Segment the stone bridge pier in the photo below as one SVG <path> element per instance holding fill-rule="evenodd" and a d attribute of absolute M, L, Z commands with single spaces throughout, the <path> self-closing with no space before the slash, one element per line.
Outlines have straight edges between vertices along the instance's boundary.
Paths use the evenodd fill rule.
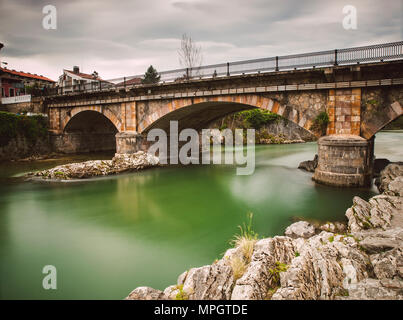
<path fill-rule="evenodd" d="M 138 151 L 147 151 L 149 145 L 146 135 L 136 132 L 130 132 L 126 131 L 124 132 L 120 132 L 115 135 L 116 139 L 116 153 L 127 154 L 134 153 Z"/>
<path fill-rule="evenodd" d="M 319 183 L 336 186 L 344 186 L 353 187 L 370 186 L 372 181 L 373 174 L 374 152 L 374 137 L 368 140 L 356 135 L 342 134 L 344 135 L 332 135 L 321 137 L 318 141 L 318 165 L 313 176 L 313 180 Z"/>
<path fill-rule="evenodd" d="M 327 109 L 329 117 L 329 123 L 327 127 L 327 135 L 322 137 L 318 141 L 318 164 L 313 176 L 313 180 L 319 183 L 335 186 L 360 187 L 370 186 L 372 182 L 375 156 L 374 152 L 375 134 L 386 125 L 403 114 L 402 103 L 403 94 L 401 86 L 391 90 L 360 88 L 349 89 L 329 90 Z"/>

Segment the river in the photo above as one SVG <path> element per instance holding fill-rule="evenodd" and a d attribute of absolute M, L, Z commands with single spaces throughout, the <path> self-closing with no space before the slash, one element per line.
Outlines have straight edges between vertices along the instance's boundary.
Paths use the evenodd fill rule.
<path fill-rule="evenodd" d="M 157 168 L 134 173 L 79 182 L 55 183 L 24 182 L 15 177 L 27 171 L 48 168 L 61 163 L 86 160 L 89 156 L 75 156 L 54 161 L 0 163 L 0 299 L 122 299 L 135 287 L 145 285 L 160 289 L 175 283 L 178 275 L 189 268 L 210 264 L 230 247 L 229 242 L 238 231 L 238 226 L 245 222 L 248 212 L 253 212 L 253 227 L 260 237 L 282 234 L 296 216 L 323 221 L 343 220 L 345 211 L 351 205 L 354 194 L 367 199 L 377 193 L 377 189 L 344 189 L 315 185 L 311 179 L 311 174 L 297 169 L 298 163 L 312 158 L 317 151 L 316 143 L 256 146 L 256 170 L 252 176 L 236 176 L 234 166 L 196 166 Z M 374 152 L 378 158 L 386 157 L 392 161 L 403 161 L 403 131 L 377 133 Z M 44 265 L 54 265 L 57 270 L 57 290 L 45 290 L 42 286 Z M 110 155 L 91 155 L 92 158 L 107 157 Z"/>

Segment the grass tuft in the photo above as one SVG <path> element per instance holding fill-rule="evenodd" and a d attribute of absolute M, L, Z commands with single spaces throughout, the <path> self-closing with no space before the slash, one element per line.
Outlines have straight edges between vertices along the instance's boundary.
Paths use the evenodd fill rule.
<path fill-rule="evenodd" d="M 246 272 L 247 268 L 247 264 L 244 259 L 240 258 L 241 257 L 234 255 L 230 260 L 230 265 L 232 269 L 234 280 L 235 278 L 235 281 L 242 277 L 245 272 Z"/>
<path fill-rule="evenodd" d="M 253 253 L 254 245 L 257 241 L 258 235 L 254 230 L 253 232 L 252 226 L 253 214 L 248 212 L 248 221 L 241 226 L 238 226 L 240 230 L 240 234 L 236 235 L 232 241 L 232 244 L 236 247 L 240 247 L 243 255 L 248 264 L 250 261 Z"/>
<path fill-rule="evenodd" d="M 238 226 L 241 232 L 233 237 L 235 238 L 230 243 L 235 247 L 239 247 L 242 257 L 236 255 L 232 256 L 230 260 L 230 265 L 233 271 L 234 278 L 237 280 L 244 274 L 246 270 L 248 265 L 251 261 L 254 249 L 254 246 L 258 237 L 258 235 L 252 228 L 253 213 L 248 213 L 247 220 L 248 221 L 241 226 Z"/>

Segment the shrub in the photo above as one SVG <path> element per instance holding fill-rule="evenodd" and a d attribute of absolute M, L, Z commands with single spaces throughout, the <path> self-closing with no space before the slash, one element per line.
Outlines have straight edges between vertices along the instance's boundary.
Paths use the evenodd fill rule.
<path fill-rule="evenodd" d="M 239 114 L 240 118 L 244 121 L 246 127 L 250 127 L 255 129 L 258 130 L 264 125 L 271 122 L 275 121 L 279 121 L 282 117 L 274 113 L 272 113 L 266 110 L 256 109 L 251 109 L 253 110 L 248 110 L 240 112 Z"/>
<path fill-rule="evenodd" d="M 0 112 L 0 146 L 4 146 L 8 144 L 10 140 L 15 138 L 20 135 L 26 138 L 29 142 L 33 144 L 38 139 L 46 137 L 47 133 L 47 119 L 44 117 L 39 115 L 35 116 L 18 115 L 6 112 Z"/>
<path fill-rule="evenodd" d="M 189 298 L 188 294 L 183 290 L 183 285 L 178 285 L 177 287 L 178 291 L 179 291 L 175 297 L 175 300 L 188 300 Z"/>
<path fill-rule="evenodd" d="M 325 135 L 326 133 L 327 126 L 329 122 L 329 117 L 327 113 L 325 112 L 320 112 L 314 120 L 312 126 L 311 124 L 310 130 L 311 130 L 320 134 L 321 135 Z"/>
<path fill-rule="evenodd" d="M 280 273 L 288 270 L 289 266 L 285 264 L 278 261 L 277 261 L 275 266 L 272 270 L 272 268 L 269 269 L 270 274 L 272 275 L 275 282 L 279 284 L 280 280 Z"/>

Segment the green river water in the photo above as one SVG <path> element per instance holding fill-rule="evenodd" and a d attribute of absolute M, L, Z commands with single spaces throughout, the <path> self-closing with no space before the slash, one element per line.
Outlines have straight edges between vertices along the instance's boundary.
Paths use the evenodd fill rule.
<path fill-rule="evenodd" d="M 256 146 L 256 170 L 251 176 L 236 176 L 234 166 L 195 166 L 159 168 L 123 175 L 77 182 L 61 183 L 25 182 L 14 177 L 28 171 L 49 168 L 57 164 L 100 157 L 107 155 L 75 156 L 54 161 L 0 163 L 0 299 L 122 299 L 136 286 L 150 286 L 160 289 L 175 283 L 178 275 L 187 269 L 211 263 L 229 248 L 229 242 L 238 231 L 237 226 L 245 222 L 248 211 L 254 213 L 253 224 L 260 237 L 282 234 L 296 216 L 324 221 L 343 220 L 345 211 L 352 203 L 353 196 L 358 195 L 366 199 L 377 193 L 376 189 L 344 189 L 315 185 L 311 179 L 311 174 L 297 169 L 298 163 L 312 158 L 317 151 L 316 143 Z M 377 133 L 374 152 L 378 158 L 386 157 L 392 161 L 403 160 L 403 131 Z M 44 290 L 42 268 L 46 265 L 54 265 L 57 270 L 57 290 Z"/>

